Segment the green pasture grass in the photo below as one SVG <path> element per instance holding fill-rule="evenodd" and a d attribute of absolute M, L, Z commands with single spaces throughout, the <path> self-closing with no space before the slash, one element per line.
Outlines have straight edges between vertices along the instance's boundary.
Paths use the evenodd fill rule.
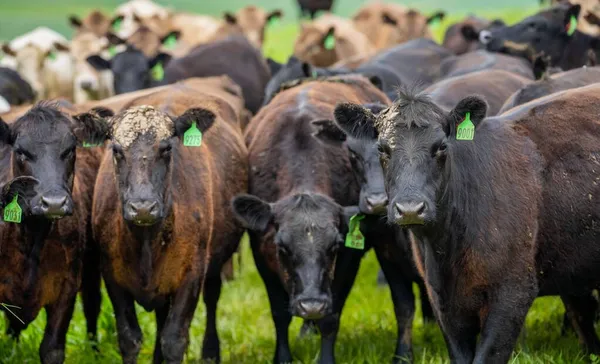
<path fill-rule="evenodd" d="M 218 326 L 224 363 L 270 363 L 274 354 L 275 334 L 265 288 L 255 268 L 248 243 L 244 242 L 241 248 L 243 263 L 237 279 L 224 285 L 218 309 Z M 368 253 L 363 261 L 354 287 L 343 312 L 336 350 L 338 363 L 390 363 L 395 345 L 396 326 L 389 290 L 375 285 L 378 266 L 373 253 Z M 527 317 L 525 328 L 510 363 L 537 364 L 585 363 L 587 358 L 581 351 L 576 338 L 572 332 L 562 337 L 560 331 L 564 309 L 559 299 L 550 297 L 537 299 Z M 118 0 L 70 0 L 66 1 L 30 0 L 19 3 L 0 0 L 0 39 L 9 39 L 38 25 L 47 25 L 68 34 L 65 17 L 72 13 L 83 15 L 93 7 L 100 7 L 108 11 L 117 4 Z M 86 337 L 86 329 L 80 299 L 67 336 L 67 363 L 80 364 L 120 363 L 115 322 L 111 304 L 104 290 L 102 310 L 99 322 L 99 351 L 94 350 Z M 500 17 L 511 24 L 538 10 L 537 1 L 504 0 L 495 5 L 482 7 L 483 0 L 446 0 L 442 8 L 454 9 L 434 32 L 437 41 L 441 41 L 446 27 L 474 9 L 482 9 L 476 14 L 491 17 Z M 7 325 L 0 319 L 0 363 L 12 364 L 39 363 L 38 352 L 45 325 L 45 313 L 43 312 L 23 333 L 18 343 L 3 334 Z M 413 327 L 413 341 L 416 364 L 448 363 L 448 356 L 440 330 L 435 324 L 424 324 L 418 310 Z M 279 61 L 285 61 L 291 53 L 298 27 L 293 18 L 268 31 L 264 48 L 265 54 Z M 319 337 L 296 338 L 302 321 L 295 317 L 290 328 L 290 342 L 293 354 L 298 363 L 313 363 L 318 359 Z M 205 309 L 202 301 L 198 306 L 190 331 L 190 345 L 185 359 L 186 363 L 199 363 L 205 322 Z M 192 0 L 174 0 L 166 3 L 187 9 L 217 14 L 227 7 L 233 9 L 251 2 L 237 0 L 204 1 Z M 137 307 L 138 317 L 145 337 L 139 363 L 150 363 L 155 339 L 154 314 Z M 359 0 L 339 1 L 336 11 L 346 16 L 361 4 Z M 434 10 L 440 2 L 425 0 L 421 2 L 424 8 Z M 252 2 L 261 5 L 273 4 L 271 0 L 256 0 Z M 293 0 L 281 5 L 292 10 Z"/>
<path fill-rule="evenodd" d="M 223 363 L 270 363 L 274 352 L 275 334 L 265 289 L 255 268 L 248 243 L 244 241 L 241 251 L 243 262 L 237 280 L 225 283 L 218 308 L 218 329 L 220 334 Z M 363 260 L 356 283 L 349 297 L 341 319 L 341 327 L 336 348 L 338 363 L 370 363 L 377 364 L 390 362 L 395 345 L 396 325 L 389 290 L 385 287 L 377 287 L 375 283 L 378 267 L 374 254 L 369 252 Z M 560 332 L 564 309 L 559 299 L 550 297 L 536 300 L 527 318 L 526 326 L 511 362 L 527 364 L 548 363 L 552 364 L 585 363 L 586 358 L 579 349 L 577 338 L 571 333 L 563 337 Z M 85 321 L 79 299 L 67 338 L 67 363 L 80 364 L 120 363 L 115 322 L 111 303 L 104 292 L 101 316 L 99 320 L 99 352 L 94 351 L 86 336 Z M 0 362 L 9 364 L 38 363 L 38 350 L 45 324 L 45 316 L 43 312 L 23 333 L 18 344 L 6 336 L 0 334 Z M 416 363 L 448 363 L 448 357 L 441 333 L 436 324 L 423 324 L 419 309 L 413 327 L 413 340 Z M 302 323 L 300 319 L 294 318 L 289 331 L 292 352 L 298 363 L 314 363 L 318 359 L 319 341 L 317 336 L 299 339 L 297 335 Z M 198 306 L 190 331 L 190 343 L 185 363 L 199 363 L 205 322 L 205 309 L 202 301 Z M 138 317 L 145 337 L 139 359 L 139 363 L 151 363 L 155 337 L 154 313 L 148 313 L 138 306 Z M 0 321 L 0 332 L 6 329 L 5 324 Z"/>

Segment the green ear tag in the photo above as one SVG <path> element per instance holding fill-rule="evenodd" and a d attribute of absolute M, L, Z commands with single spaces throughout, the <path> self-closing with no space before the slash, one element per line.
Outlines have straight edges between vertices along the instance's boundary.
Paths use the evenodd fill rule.
<path fill-rule="evenodd" d="M 268 27 L 270 28 L 277 27 L 280 23 L 280 18 L 277 16 L 272 16 L 268 21 Z"/>
<path fill-rule="evenodd" d="M 365 216 L 361 214 L 357 214 L 350 218 L 349 226 L 349 230 L 346 236 L 345 243 L 346 247 L 360 250 L 364 250 L 365 243 L 363 234 L 360 230 L 360 221 L 364 219 Z"/>
<path fill-rule="evenodd" d="M 438 17 L 436 17 L 430 21 L 429 24 L 428 23 L 430 29 L 437 29 L 441 24 L 441 19 Z"/>
<path fill-rule="evenodd" d="M 119 32 L 122 24 L 122 20 L 124 19 L 119 18 L 114 21 L 112 25 L 112 29 L 117 32 Z"/>
<path fill-rule="evenodd" d="M 17 223 L 17 224 L 21 223 L 22 214 L 22 210 L 18 203 L 18 194 L 15 194 L 13 199 L 4 209 L 4 213 L 3 217 L 4 221 L 9 222 Z"/>
<path fill-rule="evenodd" d="M 117 49 L 115 45 L 111 45 L 108 49 L 108 52 L 111 57 L 114 57 L 117 53 Z"/>
<path fill-rule="evenodd" d="M 184 133 L 183 144 L 184 146 L 193 147 L 199 147 L 201 146 L 202 138 L 202 132 L 197 128 L 195 120 L 188 130 Z"/>
<path fill-rule="evenodd" d="M 336 42 L 334 34 L 329 34 L 325 39 L 323 44 L 324 48 L 328 50 L 332 50 L 335 48 L 335 44 Z"/>
<path fill-rule="evenodd" d="M 102 143 L 95 144 L 84 141 L 82 144 L 82 147 L 87 148 L 95 147 L 99 147 L 103 145 Z"/>
<path fill-rule="evenodd" d="M 318 78 L 318 74 L 316 70 L 314 69 L 312 69 L 311 73 L 311 77 L 314 78 Z"/>
<path fill-rule="evenodd" d="M 56 52 L 52 51 L 48 53 L 47 58 L 51 60 L 52 61 L 56 60 Z"/>
<path fill-rule="evenodd" d="M 577 18 L 573 15 L 571 15 L 569 24 L 567 26 L 567 33 L 570 37 L 571 36 L 575 33 L 578 23 Z"/>
<path fill-rule="evenodd" d="M 470 112 L 466 112 L 465 119 L 458 125 L 457 130 L 456 139 L 459 140 L 473 140 L 474 137 L 475 127 L 470 118 Z"/>
<path fill-rule="evenodd" d="M 151 70 L 151 72 L 153 80 L 158 81 L 162 81 L 164 78 L 164 69 L 162 63 L 163 62 L 158 62 Z"/>
<path fill-rule="evenodd" d="M 166 48 L 171 49 L 175 48 L 177 44 L 178 41 L 176 36 L 174 34 L 170 34 L 164 41 L 163 44 Z"/>

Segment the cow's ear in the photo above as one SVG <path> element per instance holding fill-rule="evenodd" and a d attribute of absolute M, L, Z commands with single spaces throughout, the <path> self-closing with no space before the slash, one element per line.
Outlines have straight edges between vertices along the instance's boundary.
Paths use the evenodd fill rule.
<path fill-rule="evenodd" d="M 16 57 L 16 52 L 8 45 L 10 44 L 4 43 L 1 48 L 2 52 L 7 55 L 9 56 Z"/>
<path fill-rule="evenodd" d="M 114 115 L 113 111 L 107 108 L 101 107 L 97 107 L 90 110 L 89 112 L 76 115 L 73 117 L 76 125 L 74 129 L 74 133 L 77 138 L 82 144 L 99 145 L 104 143 L 104 141 L 110 138 L 110 128 L 108 119 Z"/>
<path fill-rule="evenodd" d="M 577 27 L 579 17 L 581 10 L 581 5 L 577 4 L 578 5 L 572 5 L 567 9 L 563 23 L 565 31 L 568 35 L 572 35 L 575 31 Z"/>
<path fill-rule="evenodd" d="M 276 74 L 280 71 L 283 66 L 284 65 L 270 58 L 267 58 L 267 63 L 269 67 L 271 76 L 275 75 Z"/>
<path fill-rule="evenodd" d="M 445 12 L 441 11 L 439 11 L 427 18 L 427 24 L 431 24 L 436 22 L 439 21 L 443 21 L 446 15 Z"/>
<path fill-rule="evenodd" d="M 165 45 L 165 43 L 169 43 L 167 41 L 175 40 L 175 42 L 179 41 L 179 40 L 181 36 L 181 31 L 176 30 L 168 33 L 168 34 L 161 38 L 161 44 Z"/>
<path fill-rule="evenodd" d="M 479 33 L 475 28 L 473 25 L 467 24 L 462 26 L 460 30 L 463 37 L 466 41 L 478 41 L 479 39 Z"/>
<path fill-rule="evenodd" d="M 223 15 L 224 20 L 229 24 L 234 25 L 238 24 L 237 23 L 237 19 L 236 15 L 230 12 L 225 12 Z"/>
<path fill-rule="evenodd" d="M 183 140 L 183 138 L 186 132 L 191 129 L 194 123 L 195 123 L 196 128 L 203 134 L 207 132 L 216 120 L 216 115 L 212 111 L 202 108 L 191 108 L 186 111 L 181 115 L 174 120 L 175 126 L 175 132 L 178 137 Z"/>
<path fill-rule="evenodd" d="M 274 19 L 279 19 L 283 17 L 283 11 L 279 9 L 272 11 L 269 13 L 267 15 L 266 19 L 267 23 L 268 23 Z"/>
<path fill-rule="evenodd" d="M 232 201 L 232 206 L 236 219 L 246 228 L 254 231 L 261 232 L 265 232 L 273 220 L 273 216 L 272 209 L 270 204 L 253 195 L 242 194 L 235 197 Z"/>
<path fill-rule="evenodd" d="M 0 143 L 7 145 L 11 145 L 13 142 L 13 137 L 12 132 L 9 125 L 1 118 L 0 119 Z"/>
<path fill-rule="evenodd" d="M 474 130 L 483 121 L 486 116 L 488 106 L 485 100 L 477 96 L 468 96 L 460 101 L 450 113 L 445 127 L 446 135 L 451 139 L 457 139 L 457 130 L 462 123 L 470 121 L 473 125 Z M 469 136 L 458 138 L 465 140 L 471 140 L 474 134 Z"/>
<path fill-rule="evenodd" d="M 30 176 L 20 176 L 5 184 L 0 191 L 0 208 L 3 208 L 13 200 L 14 196 L 18 194 L 18 202 L 21 207 L 22 208 L 28 205 L 28 201 L 36 196 L 35 187 L 39 182 L 38 180 Z"/>
<path fill-rule="evenodd" d="M 172 57 L 172 56 L 166 53 L 160 53 L 155 56 L 155 57 L 150 60 L 149 61 L 149 68 L 151 69 L 155 66 L 160 63 L 164 68 L 171 61 Z"/>
<path fill-rule="evenodd" d="M 378 132 L 375 126 L 375 115 L 369 110 L 361 105 L 350 103 L 341 103 L 336 106 L 334 113 L 336 124 L 347 134 L 358 139 L 376 139 L 378 136 Z"/>
<path fill-rule="evenodd" d="M 330 50 L 334 49 L 336 44 L 335 31 L 335 27 L 331 26 L 321 40 L 322 45 L 325 49 Z"/>
<path fill-rule="evenodd" d="M 87 57 L 86 60 L 93 68 L 99 71 L 108 70 L 110 70 L 111 66 L 111 62 L 108 60 L 106 60 L 99 55 L 95 54 L 97 55 L 92 55 Z"/>
<path fill-rule="evenodd" d="M 323 120 L 317 120 L 310 122 L 315 129 L 312 135 L 318 140 L 324 144 L 338 147 L 345 142 L 347 137 L 345 133 L 336 125 L 334 121 L 325 119 Z"/>
<path fill-rule="evenodd" d="M 80 29 L 82 26 L 83 25 L 81 20 L 80 19 L 80 18 L 75 15 L 72 15 L 68 17 L 69 25 L 75 29 Z"/>

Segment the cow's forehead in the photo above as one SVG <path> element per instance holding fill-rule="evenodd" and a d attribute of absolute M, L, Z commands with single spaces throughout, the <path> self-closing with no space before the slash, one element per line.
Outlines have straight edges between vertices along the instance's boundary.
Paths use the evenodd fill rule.
<path fill-rule="evenodd" d="M 124 149 L 128 149 L 141 136 L 150 137 L 154 138 L 154 142 L 165 140 L 173 136 L 174 128 L 174 123 L 170 117 L 150 106 L 145 106 L 132 107 L 113 119 L 112 130 L 112 134 L 113 140 L 121 145 Z"/>

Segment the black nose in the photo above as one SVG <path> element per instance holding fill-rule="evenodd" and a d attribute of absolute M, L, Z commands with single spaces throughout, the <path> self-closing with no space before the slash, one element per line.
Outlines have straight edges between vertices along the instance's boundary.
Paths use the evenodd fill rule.
<path fill-rule="evenodd" d="M 311 299 L 300 300 L 297 304 L 298 314 L 303 318 L 312 320 L 319 319 L 325 316 L 327 304 L 323 301 Z"/>
<path fill-rule="evenodd" d="M 63 195 L 45 195 L 41 197 L 41 213 L 47 217 L 53 219 L 59 219 L 63 217 L 72 213 L 71 209 L 68 205 L 68 200 L 67 196 Z"/>
<path fill-rule="evenodd" d="M 385 209 L 388 203 L 387 194 L 383 193 L 381 194 L 374 194 L 370 195 L 365 199 L 366 203 L 368 209 L 372 212 L 379 210 Z"/>
<path fill-rule="evenodd" d="M 138 201 L 128 202 L 126 206 L 126 216 L 137 225 L 145 226 L 155 224 L 159 217 L 159 206 L 157 201 L 140 200 L 142 201 Z"/>
<path fill-rule="evenodd" d="M 400 202 L 395 204 L 395 215 L 397 223 L 401 225 L 413 225 L 424 224 L 424 219 L 427 208 L 427 204 L 424 202 Z"/>

